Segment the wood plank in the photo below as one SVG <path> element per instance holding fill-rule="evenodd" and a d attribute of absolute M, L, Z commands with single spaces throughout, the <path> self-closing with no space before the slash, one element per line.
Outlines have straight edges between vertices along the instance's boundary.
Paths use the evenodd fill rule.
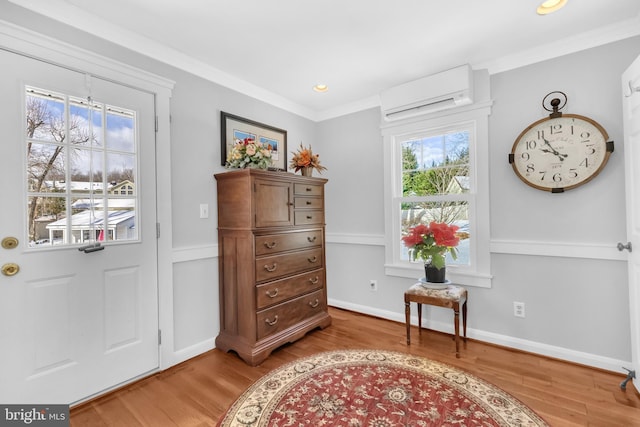
<path fill-rule="evenodd" d="M 236 354 L 213 350 L 153 376 L 71 409 L 71 426 L 213 426 L 229 407 L 251 384 L 270 371 L 294 360 L 320 352 L 343 349 L 378 349 L 403 352 L 429 358 L 462 369 L 503 389 L 529 406 L 553 426 L 640 426 L 640 396 L 630 383 L 626 392 L 619 388 L 623 375 L 471 340 L 461 347 L 461 357 L 456 359 L 455 345 L 451 335 L 424 329 L 419 337 L 417 327 L 412 326 L 412 345 L 406 346 L 405 324 L 338 309 L 329 308 L 334 323 L 326 329 L 313 331 L 294 343 L 282 346 L 260 365 L 255 367 L 248 366 Z"/>

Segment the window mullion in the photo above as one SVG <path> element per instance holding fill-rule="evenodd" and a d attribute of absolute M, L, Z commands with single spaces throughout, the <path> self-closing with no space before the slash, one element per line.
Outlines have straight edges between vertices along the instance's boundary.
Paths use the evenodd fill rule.
<path fill-rule="evenodd" d="M 71 137 L 70 120 L 70 101 L 68 95 L 64 95 L 64 107 L 65 137 L 62 143 L 64 152 L 65 164 L 64 169 L 66 183 L 65 188 L 66 222 L 63 237 L 63 244 L 71 244 L 72 234 L 72 187 L 70 184 L 72 183 L 71 166 L 70 168 L 72 152 L 70 142 Z"/>

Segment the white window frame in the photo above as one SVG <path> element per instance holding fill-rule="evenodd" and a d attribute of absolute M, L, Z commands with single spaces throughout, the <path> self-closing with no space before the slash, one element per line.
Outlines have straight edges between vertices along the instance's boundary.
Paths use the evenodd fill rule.
<path fill-rule="evenodd" d="M 400 259 L 400 248 L 401 230 L 399 206 L 403 197 L 402 192 L 402 158 L 401 143 L 411 135 L 429 133 L 446 132 L 452 129 L 469 129 L 470 181 L 470 191 L 463 196 L 469 203 L 469 225 L 472 238 L 470 245 L 470 262 L 469 266 L 455 265 L 447 265 L 447 278 L 457 284 L 487 288 L 491 288 L 490 259 L 489 159 L 488 117 L 491 111 L 491 101 L 430 114 L 417 118 L 382 125 L 384 152 L 385 196 L 385 273 L 389 275 L 416 279 L 424 275 L 423 265 Z M 455 196 L 460 200 L 460 195 Z M 446 199 L 446 195 L 441 198 Z"/>

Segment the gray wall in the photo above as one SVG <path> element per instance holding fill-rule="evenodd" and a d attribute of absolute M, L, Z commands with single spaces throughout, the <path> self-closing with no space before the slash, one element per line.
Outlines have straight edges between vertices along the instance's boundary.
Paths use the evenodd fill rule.
<path fill-rule="evenodd" d="M 492 97 L 495 102 L 490 120 L 491 237 L 493 286 L 489 289 L 470 288 L 470 335 L 486 340 L 613 369 L 630 359 L 629 313 L 627 299 L 626 263 L 610 255 L 601 259 L 588 255 L 601 246 L 611 247 L 625 239 L 622 128 L 619 78 L 623 70 L 640 52 L 639 37 L 491 76 Z M 402 321 L 404 316 L 402 293 L 413 281 L 384 275 L 383 159 L 379 109 L 372 109 L 321 122 L 315 123 L 136 53 L 19 8 L 5 0 L 0 0 L 1 18 L 176 81 L 171 102 L 171 156 L 173 235 L 173 287 L 174 351 L 180 361 L 211 348 L 218 330 L 217 241 L 214 173 L 220 172 L 219 111 L 223 110 L 288 130 L 290 152 L 301 142 L 312 145 L 328 169 L 323 175 L 330 180 L 327 187 L 327 252 L 329 299 L 336 305 Z M 544 95 L 553 90 L 563 90 L 569 97 L 568 112 L 590 116 L 599 121 L 616 142 L 616 150 L 604 172 L 588 185 L 558 196 L 528 188 L 516 178 L 506 160 L 514 139 L 522 129 L 545 114 L 539 104 Z M 451 330 L 451 312 L 435 309 L 426 311 L 427 324 L 437 329 Z M 512 317 L 513 300 L 526 302 L 526 319 Z M 530 252 L 531 242 L 554 248 L 553 257 Z M 210 203 L 210 217 L 202 220 L 198 217 L 200 203 Z M 369 292 L 369 278 L 378 280 L 379 291 Z"/>
<path fill-rule="evenodd" d="M 491 97 L 494 102 L 490 122 L 491 269 L 493 277 L 491 289 L 470 288 L 469 324 L 471 335 L 484 340 L 611 369 L 631 360 L 627 273 L 625 259 L 617 254 L 616 243 L 626 239 L 620 75 L 640 52 L 640 38 L 636 37 L 491 76 Z M 414 281 L 384 275 L 382 151 L 379 110 L 373 109 L 320 123 L 318 131 L 319 146 L 330 168 L 325 174 L 330 181 L 327 197 L 328 267 L 329 298 L 332 304 L 402 321 L 404 314 L 402 293 Z M 615 143 L 615 150 L 603 172 L 590 183 L 562 194 L 551 194 L 528 187 L 517 178 L 507 160 L 514 140 L 525 127 L 548 114 L 540 104 L 546 93 L 557 90 L 567 93 L 569 103 L 563 112 L 589 116 L 601 124 Z M 428 311 L 426 318 L 435 329 L 452 331 L 451 311 L 436 308 Z M 512 301 L 526 302 L 526 318 L 514 318 Z M 378 280 L 378 292 L 369 291 L 369 278 Z M 350 234 L 355 244 L 344 244 Z"/>

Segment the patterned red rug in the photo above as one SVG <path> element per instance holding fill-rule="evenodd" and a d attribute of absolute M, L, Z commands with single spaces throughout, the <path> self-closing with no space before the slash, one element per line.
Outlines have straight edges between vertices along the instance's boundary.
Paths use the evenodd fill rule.
<path fill-rule="evenodd" d="M 455 368 L 420 357 L 394 352 L 366 350 L 344 350 L 317 354 L 276 369 L 253 384 L 231 407 L 217 425 L 221 427 L 242 426 L 312 426 L 379 427 L 414 426 L 549 426 L 542 419 L 517 399 L 489 383 Z"/>

